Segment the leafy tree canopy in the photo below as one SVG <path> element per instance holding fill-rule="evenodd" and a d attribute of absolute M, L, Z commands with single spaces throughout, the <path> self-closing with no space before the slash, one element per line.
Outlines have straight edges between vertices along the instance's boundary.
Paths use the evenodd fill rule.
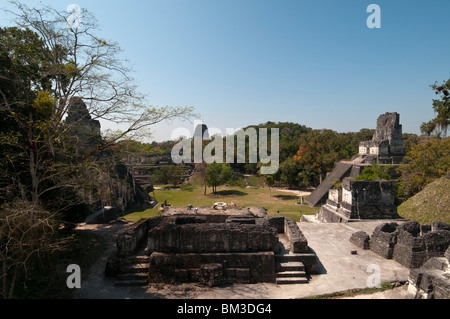
<path fill-rule="evenodd" d="M 363 170 L 360 175 L 355 178 L 355 180 L 377 180 L 375 179 L 390 180 L 391 176 L 388 172 L 394 167 L 391 165 L 383 166 L 375 163 L 371 165 L 371 166 L 364 169 Z"/>
<path fill-rule="evenodd" d="M 232 174 L 232 170 L 230 165 L 226 163 L 217 163 L 215 162 L 208 165 L 206 169 L 206 181 L 209 186 L 213 188 L 213 193 L 217 193 L 217 187 L 224 184 L 231 178 Z"/>
<path fill-rule="evenodd" d="M 400 196 L 404 199 L 408 198 L 419 192 L 432 181 L 445 175 L 450 171 L 450 137 L 442 139 L 438 138 L 433 138 L 412 147 L 410 152 L 407 153 L 403 161 L 403 165 L 399 167 L 399 171 L 402 173 L 399 184 L 399 190 Z"/>
<path fill-rule="evenodd" d="M 441 97 L 438 99 L 433 99 L 433 109 L 436 115 L 436 117 L 430 121 L 422 123 L 421 128 L 422 133 L 430 135 L 435 132 L 437 136 L 447 136 L 447 130 L 450 123 L 450 79 L 441 84 L 437 82 L 430 86 L 434 90 L 435 94 Z"/>

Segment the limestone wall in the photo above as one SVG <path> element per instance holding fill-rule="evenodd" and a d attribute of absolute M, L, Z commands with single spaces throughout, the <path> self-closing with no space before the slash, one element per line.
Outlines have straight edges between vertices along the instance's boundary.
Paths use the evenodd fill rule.
<path fill-rule="evenodd" d="M 145 243 L 147 236 L 148 231 L 154 227 L 159 226 L 163 219 L 162 217 L 153 217 L 155 218 L 145 219 L 133 224 L 124 231 L 118 234 L 116 239 L 117 255 L 120 256 L 129 256 L 135 253 L 141 244 Z"/>
<path fill-rule="evenodd" d="M 151 229 L 148 233 L 148 247 L 149 253 L 155 251 L 169 253 L 205 253 L 234 252 L 279 251 L 277 231 L 273 228 L 268 226 L 232 223 L 204 224 L 199 224 L 190 224 L 182 225 L 170 224 Z"/>
<path fill-rule="evenodd" d="M 206 280 L 202 276 L 202 269 L 207 265 L 219 265 L 221 270 L 216 279 L 216 284 L 221 284 L 229 282 L 240 283 L 275 282 L 275 258 L 273 252 L 233 253 L 191 253 L 187 254 L 154 252 L 150 257 L 150 261 L 149 282 L 161 282 L 165 283 L 184 282 L 201 282 Z"/>
<path fill-rule="evenodd" d="M 396 223 L 386 223 L 379 226 L 375 229 L 370 240 L 370 249 L 385 258 L 389 259 L 393 259 L 408 268 L 419 268 L 429 259 L 437 257 L 443 257 L 450 244 L 450 225 L 439 222 L 433 222 L 431 227 L 423 227 L 416 221 L 408 221 L 400 226 Z"/>
<path fill-rule="evenodd" d="M 308 250 L 308 243 L 305 237 L 299 228 L 297 224 L 293 219 L 285 217 L 285 221 L 284 232 L 290 243 L 292 252 L 297 253 L 307 252 Z"/>
<path fill-rule="evenodd" d="M 450 249 L 449 247 L 443 257 L 434 257 L 428 260 L 421 268 L 415 269 L 411 269 L 409 278 L 408 295 L 409 298 L 422 299 L 450 299 L 450 282 L 449 278 L 450 268 Z"/>
<path fill-rule="evenodd" d="M 395 205 L 394 185 L 392 181 L 379 180 L 374 181 L 372 180 L 358 181 L 348 178 L 343 180 L 342 199 L 340 204 L 343 208 L 338 211 L 348 218 L 373 219 L 398 218 L 397 209 Z"/>

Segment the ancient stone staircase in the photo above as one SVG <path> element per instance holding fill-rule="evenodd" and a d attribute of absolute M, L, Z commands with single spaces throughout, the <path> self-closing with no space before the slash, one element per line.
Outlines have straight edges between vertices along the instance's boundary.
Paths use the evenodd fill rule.
<path fill-rule="evenodd" d="M 281 248 L 281 252 L 275 255 L 276 269 L 276 284 L 299 284 L 308 283 L 309 281 L 306 273 L 304 264 L 301 261 L 301 256 L 297 254 L 292 253 L 287 247 L 289 246 L 288 240 L 284 234 L 279 234 L 280 244 Z"/>
<path fill-rule="evenodd" d="M 143 286 L 147 285 L 148 281 L 149 265 L 149 256 L 141 254 L 143 255 L 138 255 L 126 257 L 121 259 L 120 264 L 119 273 L 116 278 L 115 285 L 118 286 Z"/>
<path fill-rule="evenodd" d="M 275 255 L 276 279 L 276 284 L 303 284 L 309 282 L 304 264 L 302 262 L 302 254 L 296 254 L 290 251 L 290 246 L 289 241 L 284 234 L 279 234 L 279 238 L 281 250 L 278 254 Z M 149 261 L 150 257 L 146 255 L 144 247 L 135 254 L 136 255 L 124 257 L 120 259 L 119 273 L 118 273 L 114 284 L 117 286 L 144 286 L 148 284 L 149 266 Z"/>
<path fill-rule="evenodd" d="M 343 180 L 342 179 L 350 174 L 354 162 L 342 162 L 344 161 L 336 163 L 333 170 L 327 176 L 317 188 L 311 193 L 309 197 L 306 198 L 305 202 L 311 206 L 311 207 L 320 206 L 320 203 L 325 200 L 331 187 L 333 182 L 337 179 Z"/>
<path fill-rule="evenodd" d="M 303 263 L 299 261 L 290 260 L 286 261 L 276 261 L 276 284 L 297 284 L 308 283 L 309 281 L 307 277 Z"/>

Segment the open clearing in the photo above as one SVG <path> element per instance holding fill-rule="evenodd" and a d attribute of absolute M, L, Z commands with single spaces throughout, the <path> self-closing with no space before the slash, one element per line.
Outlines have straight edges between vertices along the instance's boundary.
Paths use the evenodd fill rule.
<path fill-rule="evenodd" d="M 277 299 L 308 298 L 367 288 L 367 281 L 371 274 L 368 270 L 369 265 L 376 265 L 380 267 L 381 282 L 403 283 L 408 281 L 409 270 L 395 261 L 382 258 L 370 250 L 358 249 L 348 241 L 352 233 L 361 230 L 371 234 L 375 227 L 385 221 L 381 220 L 340 224 L 313 222 L 298 222 L 303 214 L 314 215 L 318 209 L 299 204 L 301 192 L 274 188 L 270 197 L 268 188 L 257 188 L 223 187 L 218 188 L 218 194 L 203 194 L 203 188 L 192 188 L 187 190 L 175 189 L 155 189 L 155 195 L 160 204 L 166 201 L 174 208 L 184 208 L 189 204 L 196 206 L 211 206 L 216 202 L 233 202 L 240 207 L 256 206 L 265 207 L 270 215 L 281 215 L 294 218 L 307 239 L 309 246 L 317 256 L 321 274 L 312 275 L 308 284 L 279 285 L 270 283 L 250 284 L 252 285 L 238 284 L 210 288 L 197 284 L 186 284 L 174 285 L 156 284 L 143 287 L 118 287 L 114 285 L 115 279 L 104 277 L 105 263 L 114 246 L 116 233 L 134 221 L 158 215 L 157 211 L 160 206 L 140 212 L 135 212 L 125 216 L 127 222 L 110 225 L 80 225 L 80 229 L 96 232 L 105 236 L 109 249 L 99 254 L 97 261 L 88 272 L 82 283 L 82 288 L 76 291 L 73 298 L 90 299 L 122 299 L 126 298 L 137 299 Z M 362 295 L 358 293 L 354 296 L 345 295 L 349 298 L 377 298 L 406 299 L 407 284 L 387 291 Z M 314 216 L 309 216 L 308 220 L 315 221 Z M 357 254 L 352 254 L 351 250 L 357 250 Z"/>
<path fill-rule="evenodd" d="M 189 204 L 196 206 L 213 206 L 215 202 L 235 203 L 238 207 L 248 207 L 252 206 L 263 207 L 268 211 L 269 215 L 273 216 L 279 213 L 299 221 L 303 214 L 315 214 L 320 208 L 312 208 L 307 205 L 297 204 L 301 202 L 300 195 L 306 196 L 310 193 L 293 190 L 279 189 L 272 188 L 270 196 L 268 187 L 246 187 L 248 188 L 222 186 L 218 188 L 217 194 L 212 194 L 209 189 L 205 196 L 203 188 L 192 188 L 184 190 L 179 188 L 161 189 L 155 189 L 155 196 L 160 204 L 166 201 L 174 208 L 185 208 Z M 134 212 L 125 216 L 126 219 L 136 222 L 141 219 L 156 216 L 160 205 L 158 205 L 154 208 L 139 212 Z"/>

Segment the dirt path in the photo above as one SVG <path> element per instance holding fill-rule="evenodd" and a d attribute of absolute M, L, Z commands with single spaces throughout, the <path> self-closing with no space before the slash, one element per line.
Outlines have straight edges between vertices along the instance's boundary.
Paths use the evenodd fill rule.
<path fill-rule="evenodd" d="M 123 220 L 124 221 L 103 225 L 95 224 L 97 225 L 81 224 L 75 229 L 78 231 L 94 232 L 96 235 L 100 235 L 105 242 L 106 248 L 97 258 L 94 264 L 88 269 L 81 269 L 82 279 L 81 289 L 77 289 L 74 293 L 73 298 L 78 299 L 113 298 L 116 296 L 104 296 L 109 294 L 113 285 L 113 280 L 106 278 L 104 274 L 106 262 L 108 258 L 115 250 L 115 239 L 118 233 L 126 228 L 131 222 Z"/>
<path fill-rule="evenodd" d="M 300 196 L 308 196 L 312 193 L 308 191 L 291 190 L 287 189 L 275 188 L 274 190 L 282 192 L 287 192 Z"/>

